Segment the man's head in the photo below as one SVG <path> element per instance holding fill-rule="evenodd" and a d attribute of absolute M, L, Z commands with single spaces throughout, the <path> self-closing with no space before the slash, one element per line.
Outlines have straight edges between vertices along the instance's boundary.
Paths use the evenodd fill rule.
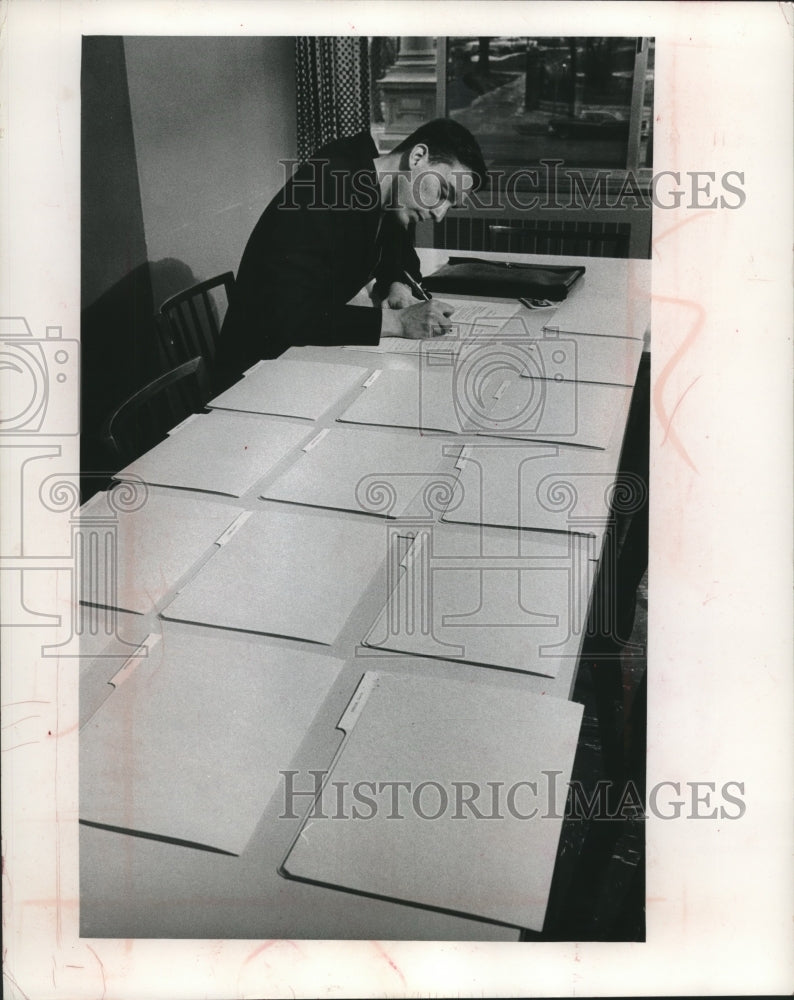
<path fill-rule="evenodd" d="M 469 192 L 478 188 L 485 182 L 486 168 L 480 149 L 475 139 L 465 127 L 450 119 L 437 119 L 422 125 L 391 151 L 391 158 L 398 158 L 398 170 L 391 187 L 388 207 L 394 210 L 403 225 L 430 218 L 439 223 L 450 207 L 462 204 L 464 198 Z"/>

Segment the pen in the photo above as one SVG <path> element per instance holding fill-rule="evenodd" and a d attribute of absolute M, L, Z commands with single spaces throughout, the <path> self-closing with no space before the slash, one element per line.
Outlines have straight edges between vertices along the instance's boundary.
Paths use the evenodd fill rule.
<path fill-rule="evenodd" d="M 432 297 L 407 271 L 403 270 L 403 274 L 411 287 L 416 294 L 425 301 L 430 301 Z"/>

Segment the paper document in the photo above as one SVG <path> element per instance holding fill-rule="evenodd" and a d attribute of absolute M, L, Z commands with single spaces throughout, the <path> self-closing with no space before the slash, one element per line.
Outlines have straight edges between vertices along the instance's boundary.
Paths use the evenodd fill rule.
<path fill-rule="evenodd" d="M 610 507 L 616 483 L 619 449 L 611 452 L 538 443 L 496 442 L 482 438 L 476 444 L 465 445 L 457 464 L 460 471 L 452 499 L 443 517 L 444 521 L 590 535 L 600 542 L 609 523 Z M 638 486 L 637 501 L 642 499 Z"/>
<path fill-rule="evenodd" d="M 364 642 L 373 647 L 555 677 L 564 658 L 578 658 L 596 564 L 588 558 L 587 540 L 579 536 L 516 531 L 485 527 L 436 525 L 432 531 L 420 532 L 392 575 L 398 581 Z"/>
<path fill-rule="evenodd" d="M 620 447 L 632 394 L 629 387 L 552 380 L 535 377 L 521 377 L 504 384 L 504 391 L 497 390 L 497 400 L 480 421 L 480 434 L 513 439 L 541 441 L 600 449 Z"/>
<path fill-rule="evenodd" d="M 315 445 L 311 442 L 293 465 L 274 481 L 263 493 L 264 498 L 399 518 L 418 492 L 435 486 L 451 494 L 455 474 L 436 474 L 436 470 L 445 460 L 446 453 L 452 446 L 439 437 L 424 437 L 417 432 L 397 432 L 361 427 L 337 426 L 321 436 Z M 452 466 L 448 456 L 445 461 Z"/>
<path fill-rule="evenodd" d="M 242 379 L 208 404 L 209 408 L 217 408 L 313 419 L 317 419 L 366 376 L 367 368 L 319 362 L 307 362 L 276 359 L 261 361 L 246 373 Z"/>
<path fill-rule="evenodd" d="M 464 326 L 472 326 L 481 323 L 488 325 L 496 325 L 514 316 L 520 309 L 520 305 L 517 301 L 509 302 L 504 302 L 492 300 L 479 300 L 461 299 L 443 295 L 439 292 L 437 299 L 456 308 L 450 319 L 453 324 Z"/>
<path fill-rule="evenodd" d="M 242 496 L 312 433 L 310 426 L 248 413 L 215 410 L 208 414 L 195 416 L 179 426 L 161 443 L 118 473 L 118 479 L 136 475 L 148 483 L 209 492 L 236 497 Z"/>
<path fill-rule="evenodd" d="M 171 628 L 141 660 L 134 657 L 120 670 L 118 685 L 80 732 L 80 818 L 84 821 L 186 841 L 237 854 L 242 853 L 280 780 L 279 771 L 288 767 L 316 713 L 343 666 L 343 661 L 324 656 L 279 648 L 225 634 L 186 634 Z"/>
<path fill-rule="evenodd" d="M 271 507 L 253 514 L 162 612 L 164 618 L 332 644 L 385 557 L 387 540 L 384 524 L 367 518 L 330 516 L 294 507 L 286 509 Z"/>
<path fill-rule="evenodd" d="M 449 335 L 417 340 L 393 337 L 382 337 L 378 345 L 347 345 L 346 349 L 365 352 L 420 355 L 427 352 L 452 353 L 460 349 L 460 340 L 455 334 Z"/>
<path fill-rule="evenodd" d="M 540 335 L 527 340 L 525 347 L 526 357 L 525 377 L 537 377 L 553 381 L 586 382 L 633 387 L 636 381 L 644 344 L 639 340 L 607 336 L 594 336 L 551 333 L 545 329 Z"/>
<path fill-rule="evenodd" d="M 462 433 L 480 427 L 476 420 L 481 402 L 485 400 L 489 408 L 494 403 L 492 391 L 489 395 L 488 388 L 494 389 L 499 383 L 498 373 L 489 379 L 487 375 L 475 384 L 468 376 L 473 365 L 445 363 L 435 360 L 440 363 L 424 365 L 417 372 L 385 371 L 337 418 L 341 422 L 413 428 L 428 432 L 441 431 L 451 433 Z"/>
<path fill-rule="evenodd" d="M 127 493 L 128 509 L 124 508 L 126 484 L 121 484 L 112 491 L 95 495 L 80 511 L 81 543 L 85 550 L 81 553 L 80 598 L 82 602 L 142 614 L 150 611 L 202 556 L 212 549 L 216 541 L 241 513 L 239 508 L 190 495 L 166 496 L 136 486 L 141 498 L 139 507 Z M 109 496 L 116 498 L 111 504 Z"/>
<path fill-rule="evenodd" d="M 418 674 L 408 678 L 368 670 L 337 726 L 346 736 L 335 757 L 318 808 L 311 809 L 281 868 L 286 876 L 542 931 L 561 829 L 567 785 L 571 775 L 583 710 L 582 705 L 532 693 L 518 682 L 508 687 L 448 681 Z M 353 797 L 357 788 L 366 799 Z"/>
<path fill-rule="evenodd" d="M 553 332 L 631 338 L 642 340 L 649 325 L 651 316 L 649 298 L 604 297 L 584 294 L 584 288 L 573 292 L 547 320 L 545 329 Z"/>

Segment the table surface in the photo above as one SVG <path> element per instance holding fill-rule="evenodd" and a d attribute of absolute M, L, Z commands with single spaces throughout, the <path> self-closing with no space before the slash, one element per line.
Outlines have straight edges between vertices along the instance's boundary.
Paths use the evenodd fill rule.
<path fill-rule="evenodd" d="M 243 855 L 231 857 L 159 841 L 81 825 L 80 848 L 81 898 L 81 935 L 90 937 L 313 938 L 463 940 L 518 940 L 518 929 L 284 879 L 276 873 L 297 830 L 296 823 L 277 818 L 279 795 L 274 795 Z M 323 653 L 348 661 L 290 766 L 303 773 L 328 765 L 342 738 L 335 726 L 365 670 L 375 667 L 408 675 L 421 675 L 431 663 L 434 677 L 482 681 L 484 667 L 438 659 L 429 661 L 400 654 L 386 654 L 361 647 L 361 641 L 383 606 L 387 583 L 384 561 L 335 642 L 330 647 L 283 638 L 240 634 L 245 641 Z M 193 567 L 147 615 L 118 613 L 116 635 L 109 641 L 101 636 L 86 636 L 81 647 L 81 723 L 85 723 L 114 689 L 107 683 L 119 668 L 118 652 L 143 641 L 148 634 L 214 633 L 211 627 L 162 620 L 160 612 L 199 567 Z M 650 261 L 567 258 L 513 254 L 489 256 L 523 262 L 584 264 L 587 269 L 577 295 L 650 297 Z M 415 371 L 421 359 L 403 354 L 377 354 L 345 348 L 292 347 L 283 358 L 362 366 L 369 369 Z M 522 674 L 533 692 L 569 699 L 576 677 L 577 659 L 566 659 L 555 678 Z M 242 510 L 261 510 L 264 504 L 285 505 L 259 497 L 295 458 L 289 456 L 239 498 L 222 500 Z M 315 422 L 301 421 L 316 431 L 331 427 L 360 391 L 357 386 Z M 428 274 L 446 261 L 449 252 L 420 249 L 423 272 Z M 487 681 L 495 686 L 515 684 L 516 673 L 487 668 Z M 303 507 L 311 515 L 346 520 L 370 515 Z M 622 432 L 606 451 L 609 467 L 618 470 Z M 522 320 L 541 327 L 549 315 L 523 309 Z M 154 486 L 149 489 L 177 497 L 185 491 Z M 447 439 L 459 443 L 468 439 L 458 434 Z M 411 431 L 389 428 L 397 434 Z"/>

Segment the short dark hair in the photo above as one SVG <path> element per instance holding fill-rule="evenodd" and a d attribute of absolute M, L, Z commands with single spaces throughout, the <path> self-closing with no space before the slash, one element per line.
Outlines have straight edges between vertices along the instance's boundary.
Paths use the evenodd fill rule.
<path fill-rule="evenodd" d="M 480 147 L 472 134 L 460 123 L 448 118 L 440 118 L 424 123 L 394 148 L 391 152 L 406 153 L 419 143 L 428 146 L 430 162 L 451 163 L 457 161 L 474 174 L 474 191 L 486 183 L 487 170 Z"/>

